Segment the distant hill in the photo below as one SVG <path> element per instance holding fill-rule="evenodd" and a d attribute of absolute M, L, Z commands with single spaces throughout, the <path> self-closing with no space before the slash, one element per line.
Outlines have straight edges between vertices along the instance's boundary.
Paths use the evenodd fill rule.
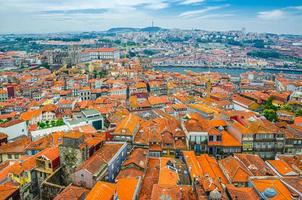
<path fill-rule="evenodd" d="M 164 31 L 168 29 L 164 29 L 160 27 L 147 27 L 140 29 L 140 31 L 145 32 L 153 32 Z"/>
<path fill-rule="evenodd" d="M 117 27 L 115 28 L 110 28 L 110 29 L 106 31 L 110 33 L 127 32 L 139 32 L 137 31 L 146 32 L 152 32 L 165 31 L 168 29 L 164 29 L 160 27 L 151 27 L 139 28 L 123 27 Z"/>
<path fill-rule="evenodd" d="M 139 31 L 139 28 L 124 27 L 119 27 L 115 28 L 111 28 L 108 30 L 106 31 L 111 33 L 126 32 L 132 32 Z"/>

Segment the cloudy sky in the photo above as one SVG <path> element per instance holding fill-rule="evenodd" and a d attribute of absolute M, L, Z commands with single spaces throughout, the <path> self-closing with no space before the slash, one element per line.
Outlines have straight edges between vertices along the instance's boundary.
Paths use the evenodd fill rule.
<path fill-rule="evenodd" d="M 247 31 L 258 32 L 287 33 L 302 34 L 302 0 L 0 0 L 0 33 L 40 33 L 53 32 L 76 31 L 101 31 L 113 27 L 143 27 L 150 26 L 152 21 L 154 21 L 154 25 L 169 28 L 179 28 L 188 29 L 197 28 L 207 30 L 239 30 L 244 26 Z"/>

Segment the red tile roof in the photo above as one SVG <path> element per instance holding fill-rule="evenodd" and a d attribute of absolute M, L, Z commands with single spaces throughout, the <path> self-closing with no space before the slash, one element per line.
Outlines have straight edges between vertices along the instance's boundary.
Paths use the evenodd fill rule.
<path fill-rule="evenodd" d="M 248 178 L 253 175 L 245 168 L 245 167 L 240 161 L 235 158 L 231 156 L 228 157 L 223 159 L 219 161 L 220 165 L 226 176 L 231 183 L 246 183 L 248 182 Z"/>
<path fill-rule="evenodd" d="M 226 186 L 227 190 L 230 195 L 231 199 L 244 200 L 259 200 L 261 199 L 255 190 L 251 187 L 235 187 L 234 185 L 228 184 Z"/>
<path fill-rule="evenodd" d="M 13 196 L 13 194 L 18 191 L 18 187 L 9 182 L 10 183 L 6 183 L 2 185 L 0 185 L 0 195 L 1 199 L 10 199 L 9 196 L 10 198 L 12 194 Z"/>

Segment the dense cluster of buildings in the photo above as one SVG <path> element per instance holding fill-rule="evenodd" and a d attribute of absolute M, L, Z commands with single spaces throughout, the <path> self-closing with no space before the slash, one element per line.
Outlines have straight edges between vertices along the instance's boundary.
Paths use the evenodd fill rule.
<path fill-rule="evenodd" d="M 71 46 L 66 50 L 57 49 L 51 50 L 45 50 L 44 55 L 48 64 L 53 65 L 71 64 L 72 65 L 80 63 L 93 61 L 96 60 L 114 60 L 119 59 L 120 55 L 118 50 L 114 48 L 98 48 L 84 49 L 79 46 Z"/>
<path fill-rule="evenodd" d="M 121 31 L 94 33 L 80 33 L 76 34 L 68 33 L 63 33 L 39 35 L 22 35 L 32 49 L 26 48 L 19 35 L 0 35 L 0 39 L 3 43 L 3 52 L 0 52 L 0 69 L 10 69 L 16 66 L 20 67 L 35 66 L 47 63 L 52 66 L 56 66 L 64 64 L 74 65 L 82 62 L 86 62 L 94 60 L 117 59 L 120 57 L 143 57 L 152 58 L 152 64 L 158 66 L 181 66 L 204 67 L 240 68 L 271 69 L 280 69 L 301 71 L 302 43 L 302 38 L 298 35 L 281 35 L 266 33 L 248 33 L 244 31 L 208 31 L 200 30 L 160 29 L 153 31 L 145 31 L 131 30 L 125 31 Z M 9 51 L 11 50 L 21 50 L 19 51 Z M 21 51 L 26 50 L 31 52 Z"/>
<path fill-rule="evenodd" d="M 0 197 L 7 200 L 28 199 L 53 199 L 57 200 L 70 199 L 107 200 L 116 199 L 125 200 L 132 199 L 150 200 L 244 199 L 293 199 L 297 200 L 302 198 L 302 113 L 302 75 L 269 74 L 261 72 L 246 72 L 237 77 L 215 72 L 197 73 L 189 71 L 185 74 L 158 71 L 143 67 L 139 61 L 134 59 L 119 59 L 114 49 L 84 50 L 84 59 L 89 62 L 78 64 L 72 67 L 63 67 L 51 71 L 45 68 L 24 69 L 20 72 L 8 71 L 0 72 Z"/>

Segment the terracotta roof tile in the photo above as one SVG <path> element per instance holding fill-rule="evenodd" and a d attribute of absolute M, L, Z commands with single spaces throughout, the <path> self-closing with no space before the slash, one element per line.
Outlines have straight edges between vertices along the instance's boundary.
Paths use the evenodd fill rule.
<path fill-rule="evenodd" d="M 275 175 L 271 169 L 269 168 L 259 155 L 253 154 L 249 154 L 243 153 L 241 154 L 234 154 L 234 157 L 240 160 L 247 169 L 255 176 L 264 176 Z"/>
<path fill-rule="evenodd" d="M 0 127 L 5 128 L 18 124 L 24 122 L 22 119 L 13 119 L 13 120 L 0 124 Z"/>
<path fill-rule="evenodd" d="M 97 182 L 95 185 L 88 194 L 86 198 L 86 200 L 112 200 L 115 192 L 116 187 L 115 184 L 106 182 Z"/>
<path fill-rule="evenodd" d="M 134 136 L 132 135 L 136 134 L 137 129 L 135 128 L 138 127 L 139 127 L 141 120 L 139 117 L 134 114 L 130 113 L 126 118 L 119 123 L 113 134 L 130 135 Z"/>
<path fill-rule="evenodd" d="M 0 148 L 0 154 L 9 153 L 25 153 L 25 151 L 26 147 L 30 144 L 31 140 L 29 137 L 22 137 L 20 138 L 19 138 L 13 142 L 1 145 Z"/>
<path fill-rule="evenodd" d="M 140 200 L 147 200 L 151 199 L 151 197 L 153 185 L 158 183 L 159 178 L 160 164 L 160 160 L 157 158 L 150 158 L 148 163 L 148 167 L 144 178 L 142 184 L 140 192 L 139 197 Z"/>
<path fill-rule="evenodd" d="M 267 162 L 272 168 L 273 169 L 277 171 L 277 173 L 278 173 L 282 176 L 288 176 L 292 175 L 296 176 L 299 175 L 296 171 L 291 168 L 287 163 L 282 160 L 268 160 Z"/>
<path fill-rule="evenodd" d="M 223 192 L 223 189 L 220 183 L 224 184 L 228 183 L 228 181 L 219 167 L 218 163 L 215 158 L 211 157 L 210 156 L 206 154 L 201 154 L 203 155 L 197 156 L 197 160 L 199 163 L 202 169 L 202 174 L 199 178 L 200 181 L 203 186 L 203 189 L 206 191 L 212 191 L 216 189 L 217 187 L 218 191 Z"/>
<path fill-rule="evenodd" d="M 237 140 L 232 134 L 227 131 L 222 131 L 222 146 L 227 147 L 238 147 L 242 146 L 240 142 L 240 141 Z"/>
<path fill-rule="evenodd" d="M 18 191 L 18 187 L 9 182 L 10 183 L 6 183 L 2 185 L 0 185 L 0 195 L 1 199 L 7 199 L 13 194 L 17 191 Z"/>
<path fill-rule="evenodd" d="M 134 199 L 135 193 L 137 189 L 138 185 L 138 179 L 134 178 L 122 178 L 124 179 L 119 179 L 117 183 L 116 184 L 112 183 L 104 182 L 97 182 L 90 192 L 89 193 L 86 198 L 86 200 L 112 200 L 115 195 L 117 195 L 117 198 L 123 200 L 130 200 Z"/>
<path fill-rule="evenodd" d="M 287 163 L 287 164 L 291 166 L 291 168 L 292 168 L 297 171 L 302 171 L 302 164 L 301 159 L 302 161 L 302 155 L 278 155 L 278 159 L 282 160 Z"/>
<path fill-rule="evenodd" d="M 133 164 L 143 169 L 145 169 L 147 166 L 147 162 L 146 158 L 148 153 L 148 151 L 147 149 L 139 148 L 135 148 L 128 157 L 126 161 L 124 161 L 123 166 L 127 166 L 128 165 Z"/>
<path fill-rule="evenodd" d="M 169 199 L 174 200 L 178 199 L 187 200 L 197 200 L 197 199 L 195 195 L 191 186 L 185 186 L 169 185 L 155 184 L 153 187 L 152 193 L 151 200 L 158 200 L 163 198 L 161 197 L 165 197 L 165 199 Z"/>
<path fill-rule="evenodd" d="M 259 200 L 261 199 L 255 190 L 251 187 L 235 187 L 234 185 L 228 184 L 226 186 L 227 190 L 230 195 L 231 199 L 244 200 Z"/>
<path fill-rule="evenodd" d="M 160 160 L 160 167 L 159 180 L 159 184 L 164 185 L 177 185 L 178 180 L 179 178 L 177 172 L 176 172 L 173 170 L 169 169 L 168 164 L 167 166 L 168 161 L 173 162 L 174 162 L 174 160 L 169 158 L 165 158 L 163 156 Z"/>
<path fill-rule="evenodd" d="M 252 179 L 251 182 L 255 188 L 257 190 L 262 193 L 263 192 L 267 189 L 269 188 L 273 189 L 276 193 L 277 194 L 273 197 L 269 199 L 271 200 L 281 200 L 279 199 L 288 200 L 292 200 L 292 193 L 279 179 L 273 178 L 258 178 L 260 179 L 254 178 L 256 179 Z"/>
<path fill-rule="evenodd" d="M 235 158 L 231 156 L 229 156 L 219 161 L 220 165 L 226 176 L 231 183 L 247 183 L 248 181 L 249 176 L 253 176 L 252 175 L 245 167 L 240 161 Z"/>

